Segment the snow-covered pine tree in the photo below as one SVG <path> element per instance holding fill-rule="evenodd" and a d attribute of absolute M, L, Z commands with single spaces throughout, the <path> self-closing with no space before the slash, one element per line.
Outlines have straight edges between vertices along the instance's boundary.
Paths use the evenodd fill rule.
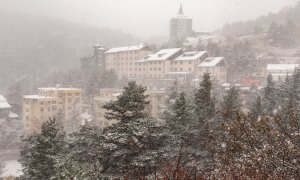
<path fill-rule="evenodd" d="M 221 111 L 223 114 L 225 119 L 227 120 L 232 119 L 237 111 L 240 110 L 241 106 L 239 95 L 239 92 L 237 88 L 233 87 L 232 87 L 228 90 L 227 94 L 223 97 L 223 101 L 221 103 Z"/>
<path fill-rule="evenodd" d="M 130 121 L 135 119 L 147 117 L 147 114 L 145 110 L 146 105 L 150 103 L 145 99 L 149 96 L 145 95 L 146 87 L 140 86 L 142 85 L 137 85 L 135 81 L 129 81 L 128 86 L 124 87 L 124 90 L 121 95 L 118 96 L 116 101 L 112 101 L 105 104 L 103 106 L 104 110 L 105 109 L 109 111 L 105 114 L 105 117 L 109 120 L 113 119 L 114 120 L 118 120 L 124 123 L 130 122 Z"/>
<path fill-rule="evenodd" d="M 57 166 L 60 162 L 61 158 L 65 152 L 66 148 L 65 133 L 58 124 L 55 119 L 51 119 L 44 123 L 41 128 L 41 132 L 29 135 L 29 136 L 22 139 L 22 144 L 20 152 L 20 158 L 19 162 L 21 163 L 22 167 L 23 174 L 22 179 L 56 179 L 58 170 Z"/>
<path fill-rule="evenodd" d="M 170 117 L 166 119 L 166 123 L 169 128 L 170 135 L 168 137 L 168 145 L 166 146 L 168 151 L 168 160 L 169 164 L 168 165 L 169 169 L 167 173 L 170 178 L 176 179 L 180 178 L 182 172 L 186 172 L 186 174 L 192 170 L 188 162 L 194 162 L 195 160 L 193 156 L 195 149 L 193 149 L 194 137 L 197 131 L 190 129 L 194 125 L 193 121 L 196 121 L 191 117 L 191 109 L 188 105 L 186 101 L 185 95 L 182 91 L 175 100 L 175 102 L 172 107 L 172 112 Z"/>
<path fill-rule="evenodd" d="M 202 80 L 200 83 L 200 87 L 195 91 L 194 100 L 194 120 L 191 125 L 192 127 L 190 131 L 192 135 L 191 140 L 193 141 L 192 145 L 192 149 L 195 151 L 191 155 L 194 160 L 190 163 L 190 167 L 193 167 L 193 173 L 195 178 L 200 174 L 205 175 L 203 174 L 207 173 L 212 166 L 212 159 L 211 150 L 213 146 L 213 133 L 214 133 L 212 128 L 214 123 L 215 107 L 215 101 L 212 94 L 212 85 L 210 73 L 208 72 L 203 74 Z"/>
<path fill-rule="evenodd" d="M 74 132 L 73 134 L 70 134 L 69 140 L 69 144 L 68 149 L 69 153 L 64 156 L 62 162 L 59 167 L 60 170 L 58 174 L 61 179 L 101 179 L 102 177 L 101 171 L 102 167 L 99 158 L 101 149 L 100 148 L 102 141 L 101 136 L 102 138 L 102 131 L 100 127 L 96 126 L 92 123 L 87 122 L 81 127 L 78 132 Z"/>
<path fill-rule="evenodd" d="M 268 74 L 267 79 L 267 83 L 265 89 L 264 87 L 263 96 L 263 105 L 265 113 L 271 116 L 272 116 L 274 111 L 276 107 L 276 102 L 275 98 L 276 96 L 276 92 L 275 83 L 273 82 L 273 78 L 271 74 Z"/>
<path fill-rule="evenodd" d="M 119 178 L 126 177 L 130 179 L 144 179 L 148 176 L 155 175 L 159 169 L 158 167 L 161 166 L 162 158 L 165 156 L 162 154 L 164 143 L 164 127 L 163 123 L 153 118 L 149 118 L 145 110 L 145 108 L 148 103 L 146 94 L 144 95 L 146 88 L 136 84 L 136 82 L 131 81 L 124 89 L 123 93 L 114 101 L 107 103 L 103 107 L 109 111 L 106 114 L 106 118 L 118 120 L 118 122 L 108 127 L 103 130 L 101 149 L 101 154 L 99 157 L 103 166 L 102 171 L 103 174 L 109 177 L 115 177 Z"/>
<path fill-rule="evenodd" d="M 200 87 L 197 89 L 196 90 L 194 99 L 195 107 L 195 111 L 196 119 L 201 123 L 203 123 L 203 121 L 207 120 L 213 117 L 215 112 L 215 104 L 214 100 L 212 96 L 212 85 L 210 73 L 207 72 L 203 74 L 202 80 L 200 83 Z"/>
<path fill-rule="evenodd" d="M 250 107 L 250 111 L 249 115 L 252 120 L 257 120 L 258 117 L 262 115 L 263 110 L 262 109 L 261 98 L 259 95 L 256 99 L 256 100 L 252 105 L 252 107 Z"/>

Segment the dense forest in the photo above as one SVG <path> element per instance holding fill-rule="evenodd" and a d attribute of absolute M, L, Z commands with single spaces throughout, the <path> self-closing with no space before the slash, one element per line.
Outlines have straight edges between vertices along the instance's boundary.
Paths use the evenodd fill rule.
<path fill-rule="evenodd" d="M 44 123 L 40 132 L 23 138 L 22 142 L 20 161 L 23 167 L 24 179 L 119 179 L 167 179 L 171 180 L 180 179 L 296 179 L 300 176 L 299 151 L 300 144 L 299 139 L 299 103 L 300 71 L 283 81 L 274 82 L 270 74 L 267 79 L 265 88 L 260 91 L 253 92 L 252 100 L 245 106 L 239 90 L 233 87 L 223 93 L 223 97 L 219 100 L 214 92 L 214 87 L 209 73 L 204 74 L 198 88 L 194 89 L 194 93 L 185 93 L 176 86 L 170 87 L 165 109 L 160 118 L 150 117 L 145 110 L 148 103 L 145 93 L 146 88 L 132 81 L 125 86 L 122 94 L 114 101 L 110 101 L 102 107 L 107 110 L 105 118 L 119 120 L 114 125 L 101 129 L 91 122 L 84 125 L 78 132 L 67 134 L 63 130 L 59 119 L 53 119 Z"/>

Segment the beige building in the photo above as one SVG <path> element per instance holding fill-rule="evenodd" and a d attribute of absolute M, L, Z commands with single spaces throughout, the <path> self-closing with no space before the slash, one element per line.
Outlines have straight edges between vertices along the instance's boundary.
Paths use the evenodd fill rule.
<path fill-rule="evenodd" d="M 197 71 L 198 77 L 201 77 L 205 72 L 209 72 L 214 80 L 215 80 L 220 84 L 226 83 L 227 75 L 227 64 L 224 58 L 222 57 L 211 57 L 207 58 L 202 62 L 198 65 L 198 69 Z"/>
<path fill-rule="evenodd" d="M 204 59 L 208 57 L 207 51 L 182 52 L 184 51 L 180 48 L 174 48 L 172 49 L 163 49 L 154 54 L 149 55 L 142 59 L 136 62 L 137 72 L 137 78 L 160 79 L 190 79 L 195 78 L 198 67 L 197 67 Z"/>
<path fill-rule="evenodd" d="M 128 78 L 134 78 L 136 75 L 136 69 L 135 64 L 134 62 L 145 57 L 146 56 L 152 53 L 151 49 L 145 44 L 137 44 L 139 45 L 122 47 L 112 48 L 105 52 L 106 58 L 106 71 L 110 71 L 111 70 L 115 71 L 118 77 L 118 78 L 122 78 L 124 76 Z"/>
<path fill-rule="evenodd" d="M 22 118 L 25 129 L 25 131 L 30 132 L 39 130 L 43 122 L 47 121 L 50 118 L 54 118 L 60 116 L 63 120 L 63 125 L 66 130 L 75 130 L 79 126 L 80 122 L 81 109 L 82 97 L 82 90 L 73 88 L 39 88 L 39 92 L 38 95 L 27 95 L 23 96 L 22 109 Z"/>
<path fill-rule="evenodd" d="M 107 120 L 104 116 L 107 111 L 101 107 L 106 103 L 113 100 L 116 100 L 118 96 L 122 93 L 122 89 L 101 89 L 100 92 L 100 96 L 94 98 L 94 113 L 96 122 L 103 128 L 112 125 L 112 124 L 118 122 L 114 120 Z M 149 95 L 149 104 L 146 108 L 150 116 L 154 117 L 158 117 L 161 112 L 163 106 L 165 102 L 165 91 L 152 90 L 148 90 L 144 93 L 148 95 Z"/>

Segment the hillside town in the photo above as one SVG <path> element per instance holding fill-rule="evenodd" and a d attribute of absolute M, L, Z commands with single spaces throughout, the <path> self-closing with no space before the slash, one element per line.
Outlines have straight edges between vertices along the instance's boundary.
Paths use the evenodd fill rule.
<path fill-rule="evenodd" d="M 256 32 L 236 34 L 239 26 L 233 24 L 225 26 L 223 31 L 209 32 L 198 32 L 194 30 L 193 19 L 187 16 L 181 4 L 176 15 L 169 20 L 169 40 L 163 44 L 155 45 L 148 41 L 119 46 L 112 46 L 101 42 L 87 47 L 90 54 L 86 54 L 75 60 L 79 67 L 72 71 L 56 72 L 44 79 L 36 75 L 38 71 L 34 72 L 32 76 L 19 78 L 0 98 L 0 123 L 2 130 L 0 140 L 0 162 L 0 174 L 3 179 L 162 179 L 176 180 L 183 179 L 298 179 L 300 175 L 299 131 L 300 85 L 300 24 L 286 20 L 280 25 L 273 23 L 255 27 Z M 286 39 L 278 31 L 286 27 L 293 34 Z M 11 166 L 19 168 L 12 171 L 7 169 Z M 294 9 L 300 8 L 299 3 Z"/>

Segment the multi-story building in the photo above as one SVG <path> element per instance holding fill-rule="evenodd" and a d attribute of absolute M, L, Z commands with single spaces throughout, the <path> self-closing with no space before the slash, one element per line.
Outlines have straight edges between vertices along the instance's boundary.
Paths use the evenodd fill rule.
<path fill-rule="evenodd" d="M 296 70 L 300 68 L 300 65 L 298 64 L 268 64 L 266 68 L 266 70 L 267 74 L 271 74 L 274 80 L 277 81 L 281 79 L 282 80 L 283 80 L 287 77 L 285 76 L 289 76 L 293 75 Z"/>
<path fill-rule="evenodd" d="M 160 79 L 189 79 L 196 78 L 198 66 L 204 59 L 208 57 L 207 51 L 182 52 L 184 51 L 180 48 L 175 48 L 171 49 L 163 49 L 154 54 L 149 55 L 142 59 L 136 62 L 137 72 L 137 78 Z"/>
<path fill-rule="evenodd" d="M 50 118 L 59 118 L 62 122 L 63 125 L 67 131 L 72 131 L 79 127 L 80 123 L 81 108 L 82 98 L 82 90 L 74 88 L 57 88 L 39 88 L 39 92 L 38 95 L 27 95 L 23 96 L 22 109 L 22 117 L 25 129 L 25 131 L 30 132 L 39 130 L 43 122 L 47 121 Z"/>
<path fill-rule="evenodd" d="M 198 77 L 201 77 L 205 72 L 209 72 L 214 80 L 215 80 L 220 84 L 226 83 L 227 75 L 227 64 L 224 58 L 222 57 L 210 57 L 208 58 L 207 58 L 196 67 L 198 67 L 197 71 Z"/>
<path fill-rule="evenodd" d="M 118 96 L 122 93 L 122 89 L 101 89 L 100 92 L 100 96 L 94 98 L 94 114 L 96 122 L 103 128 L 112 125 L 112 124 L 118 122 L 115 120 L 107 120 L 104 116 L 107 111 L 101 107 L 106 103 L 113 100 L 116 100 Z M 148 98 L 149 102 L 148 106 L 146 108 L 147 111 L 151 117 L 158 117 L 162 110 L 165 102 L 165 91 L 153 90 L 148 90 L 144 93 L 149 96 Z"/>
<path fill-rule="evenodd" d="M 164 78 L 165 73 L 169 71 L 170 67 L 170 61 L 178 56 L 182 53 L 182 49 L 180 48 L 175 48 L 171 49 L 163 49 L 154 54 L 149 55 L 142 59 L 138 61 L 136 61 L 136 65 L 138 73 L 137 74 L 137 78 L 144 78 L 159 79 Z"/>
<path fill-rule="evenodd" d="M 184 15 L 182 6 L 181 4 L 177 15 L 170 20 L 169 39 L 169 41 L 170 45 L 174 45 L 173 46 L 179 43 L 182 43 L 185 39 L 193 34 L 192 25 L 192 19 L 191 19 Z"/>
<path fill-rule="evenodd" d="M 136 75 L 136 69 L 135 64 L 134 62 L 145 57 L 146 56 L 152 53 L 151 49 L 145 44 L 137 44 L 139 45 L 123 47 L 112 48 L 105 52 L 106 58 L 106 71 L 110 71 L 111 70 L 115 71 L 118 77 L 118 78 L 122 78 L 124 76 L 130 78 L 134 78 Z"/>
<path fill-rule="evenodd" d="M 188 79 L 197 78 L 197 73 L 196 75 L 197 70 L 197 66 L 206 58 L 208 57 L 208 53 L 205 51 L 195 51 L 193 52 L 186 52 L 177 57 L 173 60 L 170 61 L 170 68 L 168 72 L 166 72 L 165 76 L 166 78 L 181 79 Z"/>

